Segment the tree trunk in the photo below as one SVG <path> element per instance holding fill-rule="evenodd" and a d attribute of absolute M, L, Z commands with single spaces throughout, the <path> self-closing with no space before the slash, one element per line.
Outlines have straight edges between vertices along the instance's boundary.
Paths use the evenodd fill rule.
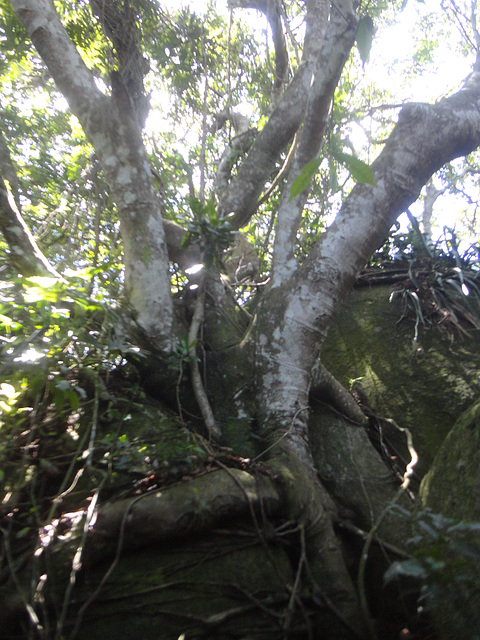
<path fill-rule="evenodd" d="M 370 545 L 381 523 L 399 554 L 406 533 L 386 506 L 392 501 L 407 505 L 403 491 L 391 483 L 370 501 L 357 500 L 356 526 L 371 527 L 365 547 L 347 555 L 356 565 L 353 572 L 345 558 L 344 538 L 337 533 L 340 497 L 328 485 L 327 460 L 335 454 L 341 459 L 340 472 L 359 471 L 351 461 L 352 446 L 378 474 L 383 465 L 359 424 L 352 427 L 350 415 L 336 420 L 313 404 L 312 391 L 319 376 L 321 352 L 334 317 L 372 253 L 382 244 L 396 218 L 414 201 L 433 173 L 448 162 L 480 146 L 480 67 L 475 70 L 458 93 L 435 104 L 405 104 L 397 124 L 372 168 L 374 185 L 355 185 L 334 221 L 301 264 L 295 257 L 295 243 L 306 195 L 290 196 L 290 187 L 308 162 L 321 152 L 327 120 L 337 82 L 355 38 L 358 21 L 355 2 L 340 0 L 330 6 L 325 0 L 306 2 L 306 34 L 302 61 L 262 130 L 258 134 L 235 176 L 219 196 L 217 219 L 231 213 L 234 230 L 250 222 L 269 176 L 283 152 L 296 136 L 287 188 L 277 214 L 272 274 L 249 312 L 238 305 L 215 265 L 204 270 L 197 293 L 187 289 L 178 304 L 172 300 L 168 255 L 183 267 L 204 254 L 181 246 L 185 231 L 173 223 L 164 225 L 161 199 L 156 194 L 135 106 L 124 85 L 112 83 L 112 96 L 101 93 L 49 0 L 12 0 L 12 6 L 92 145 L 113 195 L 121 227 L 125 266 L 125 323 L 132 336 L 150 351 L 137 365 L 143 387 L 168 403 L 209 438 L 200 445 L 202 464 L 172 488 L 136 486 L 139 493 L 107 503 L 94 512 L 94 499 L 75 516 L 63 515 L 72 539 L 68 547 L 52 529 L 35 555 L 53 586 L 42 613 L 48 622 L 50 608 L 57 612 L 55 637 L 100 638 L 108 632 L 95 616 L 105 616 L 124 640 L 145 634 L 145 619 L 154 619 L 153 634 L 163 638 L 194 637 L 269 637 L 267 621 L 275 620 L 274 637 L 374 638 L 375 626 L 369 615 L 363 569 Z M 218 553 L 223 540 L 234 538 L 231 565 L 217 562 L 204 582 L 198 553 L 191 565 L 178 549 L 179 541 L 201 534 L 210 553 Z M 29 613 L 31 629 L 43 631 L 30 601 L 42 601 L 40 577 L 33 594 L 25 571 L 19 581 L 14 573 L 18 594 L 6 604 L 5 625 L 21 610 Z M 245 633 L 236 634 L 237 619 L 254 608 L 260 632 L 245 624 Z M 146 412 L 142 417 L 155 432 L 165 416 Z M 344 398 L 349 395 L 327 374 L 322 384 Z M 169 546 L 174 548 L 174 563 L 184 562 L 184 573 L 168 563 Z M 171 602 L 193 592 L 183 611 Z M 110 561 L 96 570 L 99 549 Z M 252 588 L 241 564 L 256 575 Z M 93 473 L 96 500 L 103 485 Z M 117 583 L 105 587 L 118 564 Z M 143 478 L 156 477 L 158 467 L 151 467 Z M 215 597 L 209 604 L 207 587 L 214 585 Z M 251 550 L 240 548 L 243 533 Z M 180 419 L 170 434 L 183 428 Z M 85 553 L 84 574 L 78 572 Z"/>

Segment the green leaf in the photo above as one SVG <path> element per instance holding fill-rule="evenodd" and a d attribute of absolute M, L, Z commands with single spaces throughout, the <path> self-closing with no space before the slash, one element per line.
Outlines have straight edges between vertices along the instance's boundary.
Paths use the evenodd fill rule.
<path fill-rule="evenodd" d="M 331 189 L 335 194 L 339 189 L 339 183 L 338 178 L 337 167 L 335 163 L 332 158 L 328 158 L 329 172 L 329 184 Z"/>
<path fill-rule="evenodd" d="M 392 580 L 400 576 L 415 578 L 424 580 L 427 576 L 427 572 L 424 566 L 416 559 L 412 559 L 400 562 L 394 562 L 385 573 L 384 578 L 384 584 L 388 584 Z"/>
<path fill-rule="evenodd" d="M 0 314 L 0 322 L 2 325 L 9 326 L 13 324 L 15 322 L 12 320 L 8 317 L 2 314 Z"/>
<path fill-rule="evenodd" d="M 419 528 L 420 528 L 433 540 L 437 540 L 438 538 L 438 531 L 423 520 L 419 520 L 418 523 Z"/>
<path fill-rule="evenodd" d="M 359 52 L 363 65 L 368 61 L 375 31 L 373 20 L 370 16 L 365 16 L 361 18 L 357 28 L 356 39 L 357 48 Z"/>
<path fill-rule="evenodd" d="M 195 197 L 191 197 L 188 201 L 191 209 L 194 214 L 198 216 L 204 214 L 205 210 L 205 208 L 199 198 Z"/>
<path fill-rule="evenodd" d="M 356 182 L 374 185 L 375 183 L 372 170 L 371 170 L 370 166 L 354 156 L 337 150 L 333 150 L 332 154 L 334 158 L 348 169 L 352 177 Z"/>
<path fill-rule="evenodd" d="M 33 283 L 37 286 L 41 288 L 48 288 L 53 286 L 58 283 L 58 279 L 53 277 L 37 276 L 32 276 L 24 279 Z"/>
<path fill-rule="evenodd" d="M 307 189 L 313 176 L 318 169 L 322 161 L 322 158 L 315 158 L 306 164 L 303 168 L 301 172 L 294 181 L 290 189 L 290 196 L 289 200 L 291 200 L 295 197 L 300 194 Z"/>
<path fill-rule="evenodd" d="M 68 394 L 68 398 L 70 403 L 70 405 L 73 411 L 77 411 L 79 407 L 80 402 L 79 397 L 75 391 L 71 390 Z"/>

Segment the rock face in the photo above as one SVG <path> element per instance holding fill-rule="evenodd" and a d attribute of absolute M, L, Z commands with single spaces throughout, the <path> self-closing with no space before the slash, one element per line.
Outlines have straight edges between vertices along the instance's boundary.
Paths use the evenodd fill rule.
<path fill-rule="evenodd" d="M 435 559 L 429 576 L 432 606 L 439 639 L 444 640 L 454 637 L 469 639 L 477 637 L 480 626 L 480 406 L 478 399 L 457 421 L 441 447 L 430 470 L 425 477 L 420 488 L 417 517 L 420 523 L 432 515 L 429 510 L 442 514 L 443 518 L 433 522 L 438 524 L 438 529 L 426 529 L 430 539 L 422 541 L 428 548 L 423 551 L 427 559 Z"/>
<path fill-rule="evenodd" d="M 418 327 L 418 338 L 415 342 L 415 319 L 407 317 L 400 321 L 402 310 L 400 303 L 389 303 L 390 286 L 371 286 L 354 290 L 339 313 L 331 329 L 322 354 L 323 363 L 346 388 L 354 387 L 365 398 L 376 413 L 383 417 L 392 418 L 401 427 L 406 427 L 411 431 L 419 459 L 416 471 L 421 477 L 427 472 L 448 433 L 458 418 L 480 395 L 480 332 L 472 330 L 465 334 L 457 332 L 448 334 L 437 327 Z"/>
<path fill-rule="evenodd" d="M 69 605 L 64 628 L 67 636 L 87 640 L 115 637 L 130 640 L 148 636 L 169 640 L 180 638 L 303 638 L 311 630 L 310 637 L 334 640 L 356 638 L 319 589 L 313 592 L 307 570 L 305 586 L 298 585 L 307 563 L 304 527 L 284 518 L 285 494 L 293 490 L 302 511 L 308 499 L 307 483 L 280 482 L 279 471 L 243 453 L 253 445 L 237 423 L 225 421 L 226 427 L 238 430 L 238 450 L 218 448 L 196 437 L 164 406 L 119 384 L 100 406 L 94 462 L 72 491 L 63 494 L 56 541 L 46 544 L 41 556 L 23 574 L 27 594 L 34 579 L 48 574 L 45 619 Z M 385 456 L 371 448 L 367 429 L 332 403 L 312 396 L 309 439 L 320 481 L 327 491 L 323 508 L 331 515 L 350 572 L 356 577 L 367 534 L 377 527 L 378 540 L 369 548 L 367 573 L 361 582 L 381 639 L 395 638 L 406 623 L 405 599 L 399 607 L 402 584 L 383 585 L 384 571 L 403 554 L 406 541 L 412 537 L 410 512 L 416 509 L 418 563 L 413 565 L 427 591 L 440 639 L 474 640 L 471 630 L 479 627 L 480 524 L 457 528 L 458 519 L 480 520 L 480 335 L 445 336 L 436 328 L 421 331 L 414 345 L 415 321 L 398 321 L 402 309 L 388 302 L 390 287 L 383 286 L 353 291 L 332 328 L 323 353 L 323 363 L 347 389 L 354 380 L 356 390 L 385 431 L 381 436 L 407 457 L 405 434 L 384 418 L 410 430 L 420 458 L 420 475 L 424 477 L 416 503 L 399 490 L 399 479 L 385 464 Z M 0 581 L 0 637 L 18 640 L 25 607 L 15 584 Z M 84 512 L 99 484 L 103 491 L 72 597 L 65 598 L 65 585 L 71 584 L 72 563 L 84 534 Z M 93 422 L 91 402 L 71 425 L 82 438 Z M 54 445 L 44 437 L 40 458 L 46 458 Z M 230 359 L 227 380 L 235 380 L 236 360 Z M 416 592 L 408 603 L 415 617 Z M 214 393 L 235 394 L 225 386 Z M 313 536 L 320 527 L 320 519 L 308 534 Z"/>
<path fill-rule="evenodd" d="M 480 401 L 478 400 L 462 414 L 445 440 L 439 451 L 431 468 L 422 482 L 420 493 L 421 505 L 430 508 L 434 511 L 443 513 L 450 518 L 458 520 L 471 520 L 480 521 Z"/>
<path fill-rule="evenodd" d="M 423 478 L 415 505 L 413 559 L 403 564 L 405 575 L 421 579 L 422 601 L 418 604 L 431 612 L 437 639 L 442 640 L 456 638 L 476 640 L 480 626 L 480 338 L 478 330 L 448 335 L 437 327 L 420 328 L 415 342 L 415 320 L 405 319 L 399 323 L 402 312 L 398 305 L 388 304 L 389 288 L 385 286 L 357 289 L 346 302 L 330 332 L 323 354 L 324 365 L 346 386 L 350 384 L 377 414 L 391 418 L 401 427 L 406 427 L 411 431 L 419 459 L 417 474 Z M 386 435 L 402 454 L 402 439 L 396 441 L 394 430 Z"/>

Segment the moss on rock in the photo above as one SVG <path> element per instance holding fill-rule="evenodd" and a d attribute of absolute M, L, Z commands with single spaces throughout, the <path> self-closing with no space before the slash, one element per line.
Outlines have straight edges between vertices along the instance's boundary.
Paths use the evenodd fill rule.
<path fill-rule="evenodd" d="M 421 476 L 427 471 L 441 445 L 457 418 L 480 394 L 480 336 L 478 331 L 472 331 L 468 334 L 447 335 L 435 327 L 427 329 L 420 326 L 418 340 L 414 342 L 415 320 L 407 318 L 399 322 L 403 312 L 398 303 L 389 303 L 390 287 L 385 286 L 355 289 L 345 303 L 332 326 L 322 353 L 322 361 L 338 380 L 348 388 L 356 381 L 357 387 L 378 414 L 394 419 L 400 426 L 411 430 L 420 459 L 416 470 Z"/>

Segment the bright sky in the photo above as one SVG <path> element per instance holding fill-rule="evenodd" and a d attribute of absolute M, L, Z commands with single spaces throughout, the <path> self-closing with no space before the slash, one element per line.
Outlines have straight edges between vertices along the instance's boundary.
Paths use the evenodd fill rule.
<path fill-rule="evenodd" d="M 457 33 L 455 29 L 446 46 L 441 46 L 436 50 L 433 64 L 426 65 L 425 72 L 408 79 L 408 85 L 399 86 L 398 79 L 395 68 L 408 68 L 411 63 L 412 52 L 418 47 L 417 38 L 427 36 L 431 41 L 446 39 L 442 31 L 442 26 L 439 22 L 431 24 L 429 29 L 415 33 L 414 27 L 419 15 L 424 17 L 433 11 L 439 12 L 439 0 L 426 0 L 422 2 L 410 0 L 403 12 L 399 13 L 396 25 L 386 27 L 384 31 L 379 30 L 374 41 L 370 73 L 376 81 L 381 80 L 382 84 L 395 92 L 401 91 L 404 99 L 412 99 L 418 101 L 429 101 L 437 99 L 445 93 L 457 88 L 470 71 L 472 61 L 451 50 L 457 44 L 456 39 Z"/>
<path fill-rule="evenodd" d="M 372 51 L 371 59 L 366 72 L 394 92 L 399 91 L 398 75 L 394 69 L 410 64 L 410 56 L 415 44 L 414 26 L 419 14 L 424 16 L 432 12 L 439 11 L 439 0 L 409 0 L 404 10 L 397 13 L 397 25 L 389 26 L 382 32 L 381 26 L 376 25 L 377 31 Z M 470 71 L 471 62 L 459 54 L 453 56 L 450 47 L 439 48 L 434 64 L 426 73 L 414 80 L 410 79 L 410 95 L 405 94 L 406 87 L 401 87 L 404 99 L 431 100 L 439 98 L 444 92 L 454 89 Z M 164 3 L 166 7 L 189 6 L 198 13 L 205 12 L 209 0 L 170 0 Z M 218 0 L 214 3 L 220 13 L 228 14 L 227 4 L 226 0 Z M 440 41 L 442 36 L 439 30 L 439 25 L 434 25 L 428 35 L 432 39 L 439 37 Z M 258 12 L 252 11 L 255 26 L 259 24 Z M 261 28 L 265 28 L 267 20 L 263 18 Z M 246 16 L 245 10 L 237 10 Z"/>

